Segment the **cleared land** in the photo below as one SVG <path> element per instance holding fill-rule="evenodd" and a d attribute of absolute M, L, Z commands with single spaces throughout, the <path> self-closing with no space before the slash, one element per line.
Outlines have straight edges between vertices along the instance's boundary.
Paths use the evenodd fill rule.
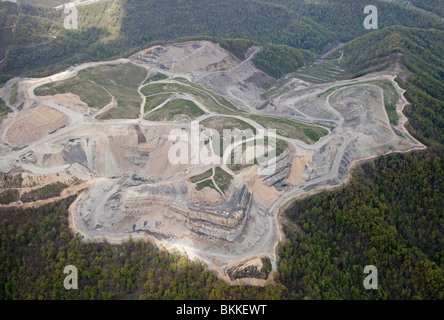
<path fill-rule="evenodd" d="M 105 65 L 81 70 L 76 77 L 68 80 L 47 84 L 36 89 L 35 94 L 39 96 L 52 95 L 64 93 L 72 93 L 76 95 L 90 107 L 99 109 L 104 107 L 110 103 L 113 97 L 117 100 L 117 106 L 100 115 L 99 119 L 105 120 L 110 119 L 134 119 L 138 117 L 140 108 L 142 102 L 141 98 L 137 92 L 137 88 L 146 77 L 146 70 L 130 63 L 116 65 Z"/>
<path fill-rule="evenodd" d="M 366 84 L 372 84 L 377 86 L 383 89 L 384 95 L 384 105 L 391 124 L 397 125 L 399 121 L 399 117 L 396 110 L 396 106 L 399 100 L 399 95 L 391 82 L 387 81 L 367 81 L 369 82 L 364 82 L 359 85 Z M 350 87 L 352 86 L 356 86 L 356 84 L 346 84 L 348 85 L 337 86 L 333 87 L 322 93 L 317 96 L 321 98 L 325 98 L 334 92 L 342 88 Z"/>
<path fill-rule="evenodd" d="M 125 59 L 80 65 L 48 78 L 20 80 L 14 114 L 4 119 L 0 131 L 0 172 L 7 174 L 0 179 L 0 201 L 10 206 L 39 204 L 82 191 L 70 209 L 70 228 L 88 239 L 98 239 L 118 243 L 129 237 L 157 241 L 167 248 L 178 248 L 209 263 L 228 281 L 245 280 L 247 284 L 264 285 L 267 272 L 276 265 L 276 244 L 281 240 L 276 216 L 281 206 L 293 198 L 341 184 L 347 177 L 348 168 L 354 161 L 390 152 L 410 150 L 423 147 L 407 133 L 403 126 L 406 120 L 399 111 L 406 102 L 392 75 L 382 74 L 328 84 L 318 85 L 290 77 L 279 83 L 258 71 L 250 61 L 259 48 L 252 48 L 244 61 L 240 61 L 218 46 L 207 41 L 192 41 L 184 43 L 153 47 Z M 191 136 L 193 119 L 201 121 L 201 129 L 210 128 L 221 134 L 224 129 L 251 129 L 253 136 L 249 139 L 267 148 L 269 141 L 256 135 L 260 128 L 277 129 L 276 156 L 261 164 L 257 157 L 271 154 L 269 149 L 259 147 L 257 152 L 243 140 L 235 143 L 242 148 L 241 164 L 206 163 L 199 157 L 213 147 L 203 138 L 192 149 L 190 143 L 169 139 L 172 130 Z M 185 150 L 186 161 L 173 164 L 170 158 L 178 150 Z M 389 115 L 386 106 L 394 104 L 401 121 Z M 233 145 L 229 145 L 223 160 L 234 156 Z M 0 91 L 2 98 L 10 92 L 11 85 Z M 247 275 L 255 275 L 256 279 L 243 279 Z M 150 83 L 143 85 L 149 73 Z M 169 75 L 167 80 L 158 73 Z M 35 96 L 35 92 L 49 96 Z M 69 181 L 82 181 L 78 185 Z"/>

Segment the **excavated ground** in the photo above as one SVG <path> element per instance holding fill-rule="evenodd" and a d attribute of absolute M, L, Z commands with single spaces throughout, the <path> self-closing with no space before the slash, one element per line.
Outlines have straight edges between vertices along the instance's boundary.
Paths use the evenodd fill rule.
<path fill-rule="evenodd" d="M 343 183 L 350 165 L 353 161 L 395 151 L 404 151 L 424 147 L 411 137 L 404 128 L 405 120 L 401 111 L 406 102 L 392 75 L 380 73 L 352 80 L 312 86 L 295 78 L 269 100 L 263 99 L 277 82 L 255 68 L 251 60 L 260 48 L 250 48 L 248 60 L 241 61 L 215 44 L 205 41 L 194 41 L 150 48 L 128 58 L 111 62 L 91 63 L 71 68 L 63 73 L 42 79 L 14 79 L 0 90 L 0 95 L 14 111 L 0 125 L 0 172 L 11 176 L 21 174 L 24 178 L 22 186 L 15 186 L 22 194 L 60 181 L 68 186 L 58 197 L 82 191 L 70 209 L 70 228 L 90 239 L 105 239 L 116 243 L 131 236 L 135 239 L 150 239 L 167 248 L 176 248 L 206 262 L 228 281 L 265 285 L 270 268 L 276 270 L 275 246 L 282 237 L 277 216 L 280 207 L 292 198 Z M 105 64 L 119 66 L 129 62 L 147 70 L 147 78 L 160 72 L 169 78 L 158 83 L 177 84 L 177 77 L 185 78 L 208 96 L 211 100 L 203 100 L 190 93 L 175 94 L 147 113 L 164 110 L 169 102 L 185 97 L 203 111 L 193 119 L 200 121 L 214 117 L 208 124 L 219 129 L 226 125 L 231 128 L 238 124 L 260 130 L 262 126 L 249 118 L 248 114 L 280 116 L 325 126 L 329 133 L 313 144 L 278 135 L 288 145 L 279 156 L 265 164 L 245 166 L 236 171 L 226 164 L 173 164 L 168 160 L 170 149 L 185 144 L 168 138 L 172 129 L 178 130 L 188 137 L 192 130 L 190 120 L 170 121 L 146 121 L 144 80 L 138 88 L 142 103 L 139 120 L 97 120 L 98 110 L 91 108 L 76 95 L 69 93 L 43 97 L 35 95 L 34 89 L 42 85 L 75 77 L 79 71 Z M 397 125 L 390 124 L 384 105 L 384 91 L 369 80 L 390 81 L 400 96 L 397 107 L 400 120 Z M 204 101 L 219 101 L 218 93 L 246 112 L 236 111 L 229 116 L 216 113 Z M 10 87 L 19 81 L 19 95 L 15 105 L 9 105 Z M 327 95 L 320 95 L 330 88 L 343 85 Z M 117 104 L 114 98 L 105 111 L 113 109 Z M 7 205 L 31 205 L 18 200 Z M 9 187 L 0 181 L 0 193 Z M 199 141 L 199 148 L 206 149 L 205 142 Z M 276 168 L 264 174 L 264 168 Z"/>

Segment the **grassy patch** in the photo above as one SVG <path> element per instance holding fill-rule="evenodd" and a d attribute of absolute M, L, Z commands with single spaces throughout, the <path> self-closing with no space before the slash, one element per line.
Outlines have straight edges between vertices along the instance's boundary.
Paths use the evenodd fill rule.
<path fill-rule="evenodd" d="M 1 97 L 0 100 L 0 122 L 4 116 L 5 118 L 5 116 L 9 113 L 13 111 L 8 107 L 7 107 L 5 102 Z"/>
<path fill-rule="evenodd" d="M 197 175 L 189 178 L 192 183 L 198 183 L 196 182 L 202 181 L 208 179 L 212 176 L 213 172 L 213 169 L 211 169 L 207 171 L 199 175 Z"/>
<path fill-rule="evenodd" d="M 200 191 L 206 187 L 212 188 L 213 189 L 219 192 L 215 186 L 212 180 L 210 179 L 206 180 L 205 180 L 196 184 L 196 190 L 199 191 Z"/>
<path fill-rule="evenodd" d="M 0 188 L 6 189 L 13 188 L 21 188 L 22 186 L 23 178 L 21 174 L 6 174 L 0 173 Z"/>
<path fill-rule="evenodd" d="M 397 125 L 399 121 L 399 117 L 396 108 L 397 103 L 399 99 L 399 95 L 391 82 L 385 81 L 372 81 L 374 82 L 370 82 L 377 85 L 383 89 L 384 93 L 384 103 L 387 114 L 391 124 Z"/>
<path fill-rule="evenodd" d="M 147 112 L 154 109 L 158 106 L 166 101 L 170 96 L 170 94 L 157 94 L 146 98 L 146 102 L 144 108 L 144 112 Z"/>
<path fill-rule="evenodd" d="M 166 74 L 159 73 L 157 73 L 147 78 L 147 80 L 143 83 L 145 84 L 152 83 L 150 82 L 155 82 L 163 80 L 168 79 L 168 76 L 164 75 Z"/>
<path fill-rule="evenodd" d="M 348 85 L 344 85 L 332 87 L 317 96 L 319 98 L 325 98 L 335 91 L 340 89 L 346 87 L 357 85 L 358 84 L 346 84 Z"/>
<path fill-rule="evenodd" d="M 111 102 L 112 98 L 104 89 L 93 82 L 83 78 L 82 76 L 78 76 L 78 77 L 64 81 L 46 84 L 35 89 L 35 94 L 38 96 L 49 96 L 58 94 L 71 93 L 76 95 L 91 108 L 95 108 L 99 109 L 104 107 Z"/>
<path fill-rule="evenodd" d="M 69 186 L 65 184 L 60 182 L 55 182 L 57 183 L 50 184 L 38 189 L 30 191 L 30 192 L 22 194 L 23 195 L 19 198 L 23 202 L 35 202 L 35 201 L 48 199 L 60 196 L 61 192 L 66 188 Z"/>
<path fill-rule="evenodd" d="M 9 189 L 2 192 L 0 192 L 0 204 L 9 204 L 15 202 L 19 200 L 19 191 L 15 189 Z"/>
<path fill-rule="evenodd" d="M 238 109 L 230 102 L 226 99 L 214 93 L 210 93 L 203 88 L 199 86 L 189 82 L 185 79 L 181 78 L 175 78 L 175 80 L 182 83 L 156 83 L 150 84 L 142 88 L 141 92 L 146 96 L 150 96 L 156 94 L 171 92 L 176 93 L 186 93 L 193 96 L 207 108 L 211 111 L 222 114 L 234 115 L 238 115 L 244 112 Z"/>
<path fill-rule="evenodd" d="M 319 139 L 328 134 L 328 132 L 325 128 L 307 124 L 302 123 L 291 119 L 266 116 L 250 115 L 249 118 L 255 121 L 263 126 L 268 129 L 275 129 L 278 134 L 285 137 L 299 140 L 304 142 L 308 144 L 312 144 L 320 140 Z"/>
<path fill-rule="evenodd" d="M 249 164 L 245 163 L 235 163 L 235 150 L 232 150 L 230 158 L 231 158 L 231 163 L 226 165 L 228 168 L 234 172 L 238 172 L 243 170 L 253 165 L 258 165 L 259 163 L 256 157 L 254 160 L 254 163 Z M 278 139 L 275 143 L 276 157 L 278 157 L 284 153 L 287 148 L 288 150 L 288 144 L 287 142 L 283 140 Z M 255 145 L 264 145 L 265 147 L 269 146 L 268 137 L 265 137 L 265 139 L 257 139 L 255 143 Z M 242 154 L 244 154 L 246 150 L 246 144 L 245 142 L 242 146 Z M 268 152 L 266 152 L 265 154 L 266 158 L 268 156 Z"/>
<path fill-rule="evenodd" d="M 138 117 L 140 108 L 141 99 L 136 89 L 144 79 L 146 75 L 146 70 L 130 63 L 120 65 L 104 65 L 92 68 L 88 68 L 80 71 L 76 77 L 63 81 L 48 84 L 40 87 L 35 90 L 36 95 L 51 95 L 70 92 L 79 96 L 81 100 L 88 104 L 88 106 L 95 108 L 102 108 L 111 102 L 112 96 L 116 99 L 118 106 L 99 116 L 98 119 L 134 119 Z"/>
<path fill-rule="evenodd" d="M 166 121 L 175 120 L 179 117 L 184 117 L 188 119 L 193 119 L 206 113 L 201 109 L 193 102 L 189 100 L 181 99 L 176 99 L 168 103 L 161 108 L 153 112 L 146 117 L 147 120 L 152 121 Z"/>
<path fill-rule="evenodd" d="M 204 91 L 203 94 L 205 95 L 197 95 L 204 99 L 208 100 L 211 104 L 211 101 L 216 101 L 225 108 L 235 111 L 243 112 L 243 110 L 238 109 L 234 104 L 224 97 L 215 93 L 204 87 L 191 82 L 186 79 L 181 77 L 177 77 L 177 78 L 172 79 L 182 83 L 183 83 L 196 89 L 200 92 Z"/>
<path fill-rule="evenodd" d="M 18 83 L 15 83 L 11 88 L 9 102 L 11 106 L 17 102 L 18 94 Z"/>
<path fill-rule="evenodd" d="M 251 125 L 246 122 L 236 118 L 226 117 L 211 117 L 206 119 L 200 123 L 203 127 L 207 128 L 214 129 L 222 136 L 223 134 L 223 130 L 226 129 L 232 130 L 236 129 L 243 130 L 249 129 L 256 133 L 256 129 Z"/>
<path fill-rule="evenodd" d="M 225 193 L 226 189 L 227 191 L 233 179 L 233 177 L 228 173 L 221 168 L 220 167 L 216 167 L 215 169 L 215 173 L 214 180 L 217 185 L 220 189 L 221 191 Z"/>
<path fill-rule="evenodd" d="M 256 129 L 252 126 L 244 121 L 235 118 L 225 117 L 210 117 L 201 122 L 201 125 L 205 128 L 213 129 L 217 131 L 220 137 L 219 140 L 219 150 L 216 145 L 216 140 L 213 140 L 213 148 L 218 156 L 221 156 L 224 148 L 224 135 L 223 133 L 224 129 L 233 130 L 237 129 L 241 131 L 251 129 L 254 135 L 256 133 Z"/>

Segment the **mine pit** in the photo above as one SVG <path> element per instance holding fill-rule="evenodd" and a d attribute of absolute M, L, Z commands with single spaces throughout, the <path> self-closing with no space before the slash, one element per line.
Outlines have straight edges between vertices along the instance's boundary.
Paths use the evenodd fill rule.
<path fill-rule="evenodd" d="M 264 285 L 276 267 L 276 245 L 282 238 L 279 228 L 279 208 L 295 197 L 344 183 L 350 165 L 355 161 L 389 152 L 423 148 L 404 130 L 405 119 L 400 111 L 406 102 L 392 75 L 371 76 L 319 85 L 311 84 L 297 78 L 285 79 L 286 83 L 280 83 L 255 68 L 250 58 L 261 49 L 253 47 L 242 62 L 218 45 L 207 41 L 192 41 L 149 48 L 133 55 L 129 59 L 83 64 L 56 75 L 41 79 L 21 79 L 17 103 L 0 128 L 0 194 L 6 190 L 18 190 L 18 198 L 0 206 L 37 205 L 74 194 L 79 194 L 71 206 L 69 219 L 71 230 L 84 236 L 85 240 L 119 242 L 129 238 L 150 240 L 166 248 L 177 248 L 205 262 L 231 284 L 241 280 L 248 284 Z M 172 164 L 168 154 L 176 142 L 169 141 L 169 133 L 177 128 L 187 135 L 191 135 L 191 120 L 198 121 L 202 130 L 245 129 L 276 129 L 277 156 L 264 164 L 191 163 Z M 104 109 L 92 108 L 75 93 L 59 93 L 47 96 L 37 96 L 35 89 L 45 86 L 56 91 L 60 84 L 65 84 L 83 70 L 82 74 L 108 72 L 137 74 L 141 83 L 132 84 L 117 77 L 107 82 L 87 100 L 102 93 Z M 384 104 L 381 86 L 374 85 L 377 81 L 391 82 L 400 95 L 398 104 L 399 124 L 390 123 Z M 165 93 L 163 88 L 170 88 L 169 97 L 176 94 L 190 102 L 185 118 L 178 101 L 152 106 L 156 111 L 150 112 L 146 104 L 148 98 Z M 126 95 L 132 117 L 117 103 L 119 95 Z M 151 82 L 143 83 L 148 77 L 160 73 L 165 75 Z M 162 113 L 159 119 L 149 119 L 157 110 Z M 242 149 L 242 158 L 249 161 L 248 155 L 247 148 Z M 198 141 L 200 150 L 213 145 Z M 115 90 L 120 86 L 125 88 L 121 93 Z"/>

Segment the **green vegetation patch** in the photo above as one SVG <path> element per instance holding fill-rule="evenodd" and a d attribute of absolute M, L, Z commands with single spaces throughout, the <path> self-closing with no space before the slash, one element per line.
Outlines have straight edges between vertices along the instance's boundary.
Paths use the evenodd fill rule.
<path fill-rule="evenodd" d="M 260 46 L 260 43 L 252 40 L 244 39 L 224 39 L 220 41 L 220 46 L 228 51 L 229 51 L 239 59 L 242 60 L 246 59 L 246 54 L 249 48 L 253 46 Z"/>
<path fill-rule="evenodd" d="M 235 163 L 235 155 L 236 149 L 231 152 L 230 158 L 231 163 L 226 166 L 234 172 L 238 172 L 243 170 L 254 165 L 258 165 L 259 163 L 257 158 L 255 158 L 253 163 L 249 164 L 242 161 L 242 163 Z M 288 148 L 288 144 L 285 140 L 277 139 L 275 143 L 276 148 L 275 149 L 275 156 L 278 157 L 284 153 Z M 265 137 L 265 139 L 259 139 L 255 140 L 255 145 L 260 145 L 258 146 L 264 145 L 265 147 L 269 146 L 268 137 Z M 242 145 L 242 154 L 246 152 L 247 142 Z M 266 157 L 269 155 L 267 151 L 264 156 Z"/>
<path fill-rule="evenodd" d="M 107 91 L 92 81 L 86 79 L 80 74 L 75 78 L 63 81 L 46 84 L 35 89 L 35 94 L 38 96 L 49 96 L 58 94 L 71 93 L 76 95 L 91 108 L 101 109 L 111 102 L 112 98 Z"/>
<path fill-rule="evenodd" d="M 273 45 L 271 44 L 266 46 L 263 50 L 256 55 L 253 60 L 257 68 L 274 77 L 279 78 L 285 74 L 296 71 L 306 63 L 314 61 L 318 55 L 308 50 L 296 49 L 286 45 Z"/>
<path fill-rule="evenodd" d="M 206 128 L 215 129 L 222 137 L 224 129 L 233 130 L 237 129 L 242 130 L 250 129 L 254 133 L 256 133 L 256 129 L 248 123 L 239 119 L 230 117 L 220 117 L 214 116 L 216 117 L 211 117 L 204 120 L 200 122 L 201 126 Z"/>
<path fill-rule="evenodd" d="M 176 99 L 169 102 L 161 108 L 149 114 L 146 119 L 150 121 L 166 121 L 175 120 L 178 118 L 182 118 L 193 119 L 197 117 L 205 114 L 205 112 L 201 109 L 193 102 L 189 100 L 181 99 Z"/>
<path fill-rule="evenodd" d="M 57 183 L 50 184 L 23 194 L 19 199 L 23 202 L 34 202 L 39 200 L 43 200 L 52 198 L 59 197 L 62 191 L 68 187 L 68 185 L 60 182 L 55 182 Z"/>
<path fill-rule="evenodd" d="M 1 97 L 0 99 L 0 120 L 1 120 L 9 113 L 13 111 L 8 107 L 7 106 L 5 102 Z"/>
<path fill-rule="evenodd" d="M 189 81 L 187 79 L 180 77 L 179 77 L 171 79 L 180 82 L 189 86 L 191 86 L 196 89 L 200 92 L 206 93 L 206 95 L 198 95 L 199 97 L 208 101 L 209 101 L 212 105 L 211 100 L 216 101 L 216 102 L 224 107 L 235 111 L 244 112 L 243 110 L 239 109 L 225 97 L 220 95 L 216 93 L 210 89 L 203 86 L 204 85 L 199 85 Z"/>
<path fill-rule="evenodd" d="M 0 193 L 0 204 L 9 204 L 15 202 L 19 200 L 19 191 L 15 189 L 8 189 L 1 192 Z"/>
<path fill-rule="evenodd" d="M 144 109 L 144 112 L 147 112 L 154 109 L 158 106 L 165 102 L 171 95 L 172 94 L 157 94 L 152 96 L 146 97 L 146 101 Z"/>
<path fill-rule="evenodd" d="M 91 108 L 102 108 L 110 103 L 113 97 L 117 100 L 118 106 L 99 116 L 98 119 L 133 119 L 138 117 L 141 102 L 141 98 L 136 90 L 146 76 L 146 70 L 131 63 L 126 63 L 119 65 L 104 65 L 79 71 L 78 75 L 74 78 L 41 86 L 35 90 L 36 95 L 51 95 L 70 92 L 79 96 L 81 100 L 88 104 Z"/>
<path fill-rule="evenodd" d="M 15 84 L 11 86 L 10 96 L 9 101 L 10 105 L 12 105 L 16 103 L 17 102 L 18 94 L 18 83 L 15 83 Z"/>
<path fill-rule="evenodd" d="M 374 81 L 370 83 L 373 83 L 377 85 L 383 89 L 384 93 L 384 102 L 385 108 L 391 124 L 397 125 L 399 121 L 399 117 L 397 111 L 396 106 L 399 99 L 399 95 L 396 90 L 392 83 L 387 81 Z"/>
<path fill-rule="evenodd" d="M 209 178 L 213 175 L 213 169 L 209 169 L 209 170 L 199 175 L 197 175 L 189 178 L 192 183 L 197 183 L 197 182 L 205 180 Z"/>
<path fill-rule="evenodd" d="M 162 73 L 157 73 L 147 78 L 147 80 L 143 83 L 146 84 L 153 82 L 156 82 L 162 80 L 169 79 L 167 78 L 169 77 Z"/>
<path fill-rule="evenodd" d="M 209 179 L 200 182 L 196 184 L 196 190 L 199 191 L 200 191 L 206 187 L 212 188 L 213 189 L 219 192 L 219 191 L 216 187 L 211 179 Z"/>
<path fill-rule="evenodd" d="M 278 134 L 285 137 L 299 140 L 304 142 L 308 144 L 312 144 L 316 142 L 321 138 L 328 134 L 328 130 L 322 127 L 306 124 L 291 119 L 268 116 L 249 115 L 249 118 L 255 121 L 263 126 L 268 129 L 275 129 Z"/>
<path fill-rule="evenodd" d="M 353 86 L 359 85 L 361 84 L 348 84 L 344 85 L 336 86 L 330 88 L 324 92 L 320 94 L 318 94 L 317 98 L 325 98 L 327 97 L 334 92 L 342 88 Z"/>
<path fill-rule="evenodd" d="M 21 188 L 22 186 L 23 178 L 21 174 L 8 174 L 0 173 L 0 188 L 4 189 L 15 188 Z"/>
<path fill-rule="evenodd" d="M 261 258 L 262 266 L 260 269 L 255 265 L 244 267 L 244 264 L 237 265 L 227 270 L 227 274 L 228 274 L 231 280 L 235 280 L 245 278 L 251 278 L 267 280 L 268 276 L 272 269 L 271 262 L 269 258 Z"/>
<path fill-rule="evenodd" d="M 192 95 L 209 110 L 217 113 L 226 114 L 239 114 L 243 112 L 226 99 L 212 92 L 210 93 L 204 88 L 189 82 L 185 79 L 175 78 L 176 81 L 183 83 L 184 84 L 174 83 L 157 83 L 149 84 L 142 88 L 141 92 L 146 96 L 162 93 L 186 93 Z"/>
<path fill-rule="evenodd" d="M 216 167 L 215 169 L 215 173 L 214 180 L 217 185 L 220 189 L 221 191 L 225 193 L 226 189 L 227 191 L 233 179 L 233 177 L 228 173 L 221 168 L 220 167 Z"/>

